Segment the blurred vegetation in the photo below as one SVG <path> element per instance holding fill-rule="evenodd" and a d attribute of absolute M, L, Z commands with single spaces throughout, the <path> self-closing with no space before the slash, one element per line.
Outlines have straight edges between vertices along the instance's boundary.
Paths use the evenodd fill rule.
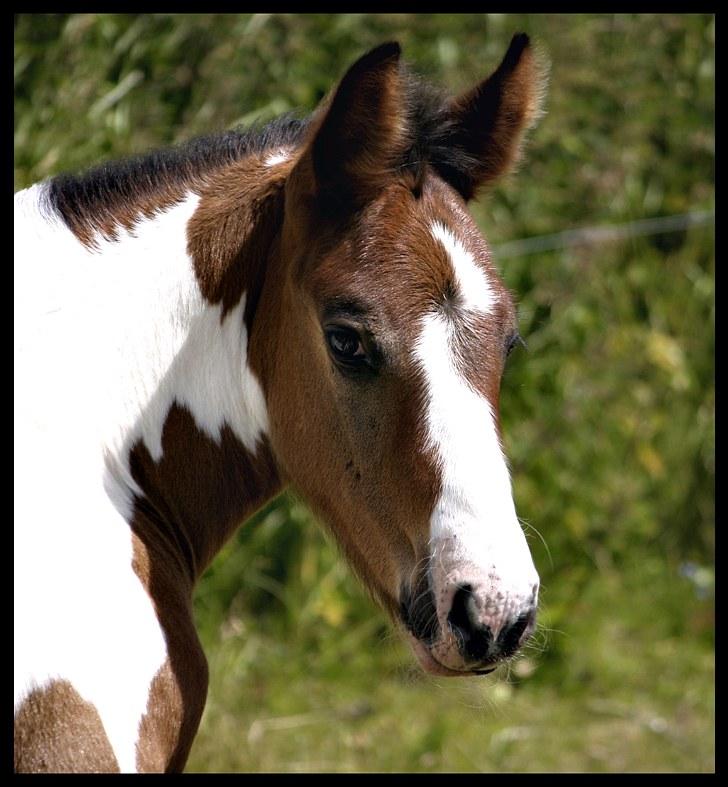
<path fill-rule="evenodd" d="M 209 701 L 189 770 L 709 771 L 714 769 L 714 232 L 711 224 L 678 231 L 502 259 L 501 272 L 520 303 L 521 329 L 530 350 L 512 355 L 501 393 L 502 417 L 517 503 L 542 579 L 541 629 L 525 654 L 494 677 L 456 681 L 425 678 L 302 504 L 288 495 L 271 503 L 227 545 L 200 585 L 195 608 L 213 674 Z M 514 32 L 523 29 L 541 42 L 552 62 L 547 114 L 534 133 L 521 170 L 472 208 L 494 249 L 512 240 L 584 226 L 611 226 L 646 217 L 714 210 L 714 17 L 702 15 L 56 15 L 15 17 L 15 185 L 18 189 L 51 174 L 293 110 L 310 111 L 355 57 L 373 45 L 396 37 L 416 69 L 455 91 L 468 87 L 496 65 Z"/>

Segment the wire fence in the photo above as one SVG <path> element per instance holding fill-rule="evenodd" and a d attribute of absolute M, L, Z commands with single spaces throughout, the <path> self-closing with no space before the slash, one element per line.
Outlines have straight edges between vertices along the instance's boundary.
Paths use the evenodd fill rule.
<path fill-rule="evenodd" d="M 495 246 L 494 251 L 498 259 L 520 256 L 583 245 L 591 245 L 627 239 L 635 237 L 661 234 L 689 229 L 693 227 L 714 223 L 715 212 L 711 210 L 638 220 L 619 225 L 577 228 L 556 233 L 516 240 Z"/>

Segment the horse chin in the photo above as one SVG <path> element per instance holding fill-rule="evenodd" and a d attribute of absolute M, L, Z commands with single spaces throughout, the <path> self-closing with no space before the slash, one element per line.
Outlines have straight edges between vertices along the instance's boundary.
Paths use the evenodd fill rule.
<path fill-rule="evenodd" d="M 486 675 L 494 671 L 496 666 L 474 669 L 462 668 L 464 669 L 455 669 L 447 666 L 438 661 L 432 653 L 431 649 L 420 640 L 409 634 L 410 645 L 420 665 L 425 672 L 432 675 L 451 677 L 462 677 Z"/>

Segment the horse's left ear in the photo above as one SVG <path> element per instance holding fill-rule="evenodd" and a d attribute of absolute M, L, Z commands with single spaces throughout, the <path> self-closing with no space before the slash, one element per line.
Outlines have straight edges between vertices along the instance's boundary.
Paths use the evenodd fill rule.
<path fill-rule="evenodd" d="M 464 153 L 463 160 L 468 163 L 449 178 L 465 199 L 471 199 L 478 189 L 489 185 L 512 169 L 518 159 L 525 132 L 535 124 L 541 114 L 541 107 L 545 93 L 547 68 L 545 57 L 540 53 L 536 55 L 526 34 L 521 33 L 514 36 L 501 63 L 491 76 L 466 93 L 451 100 L 447 108 L 454 125 L 450 144 Z"/>
<path fill-rule="evenodd" d="M 289 179 L 288 191 L 296 191 L 298 197 L 306 195 L 318 202 L 325 202 L 328 208 L 354 207 L 375 195 L 391 174 L 391 169 L 403 150 L 406 138 L 406 125 L 401 97 L 400 46 L 394 41 L 371 50 L 352 65 L 333 92 L 316 111 L 303 152 Z"/>

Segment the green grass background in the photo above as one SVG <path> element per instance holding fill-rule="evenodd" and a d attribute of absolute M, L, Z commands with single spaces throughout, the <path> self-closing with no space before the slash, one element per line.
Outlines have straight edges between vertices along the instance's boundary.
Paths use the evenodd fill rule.
<path fill-rule="evenodd" d="M 202 579 L 196 598 L 196 615 L 211 667 L 210 698 L 188 766 L 189 771 L 712 771 L 714 767 L 714 231 L 711 223 L 680 231 L 567 247 L 523 256 L 506 256 L 502 243 L 583 226 L 614 226 L 640 219 L 714 209 L 715 19 L 704 15 L 447 15 L 411 14 L 243 15 L 20 15 L 15 17 L 15 188 L 70 169 L 294 110 L 310 111 L 352 60 L 373 45 L 396 37 L 417 70 L 456 91 L 467 88 L 495 67 L 514 32 L 524 30 L 540 42 L 552 62 L 547 114 L 533 134 L 521 169 L 472 209 L 493 248 L 505 281 L 518 297 L 521 329 L 530 349 L 514 353 L 502 383 L 502 418 L 517 503 L 542 580 L 540 628 L 523 655 L 488 678 L 453 680 L 425 677 L 386 620 L 355 582 L 343 561 L 302 503 L 287 495 L 273 502 L 240 530 Z"/>

